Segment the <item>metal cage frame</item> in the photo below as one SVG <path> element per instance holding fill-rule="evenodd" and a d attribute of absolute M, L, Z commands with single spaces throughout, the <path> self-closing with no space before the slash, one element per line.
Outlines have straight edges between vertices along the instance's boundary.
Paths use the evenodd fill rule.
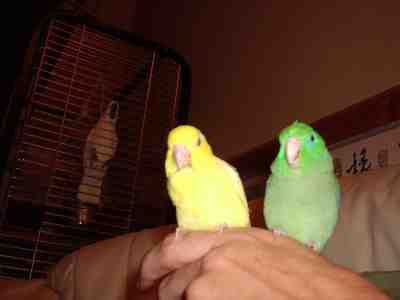
<path fill-rule="evenodd" d="M 170 222 L 171 203 L 167 200 L 164 186 L 163 159 L 165 147 L 166 134 L 174 125 L 187 123 L 191 81 L 190 67 L 182 56 L 174 50 L 130 33 L 101 24 L 91 17 L 73 16 L 57 14 L 46 19 L 32 42 L 34 51 L 27 56 L 25 68 L 15 86 L 1 134 L 6 143 L 1 156 L 2 174 L 0 206 L 1 211 L 0 228 L 0 277 L 17 278 L 35 278 L 45 276 L 48 268 L 63 256 L 84 245 L 131 231 L 157 226 Z M 45 58 L 54 69 L 62 54 L 65 60 L 67 48 L 76 32 L 82 35 L 85 29 L 109 46 L 117 55 L 97 58 L 106 67 L 110 67 L 106 59 L 124 60 L 117 53 L 137 51 L 150 54 L 149 63 L 138 64 L 136 76 L 123 66 L 120 71 L 131 79 L 113 84 L 117 86 L 106 106 L 94 101 L 92 114 L 98 119 L 96 127 L 107 110 L 121 106 L 120 122 L 124 121 L 128 141 L 135 135 L 128 131 L 131 127 L 141 134 L 135 145 L 138 149 L 133 158 L 134 172 L 124 171 L 123 176 L 133 176 L 132 185 L 126 184 L 127 188 L 131 187 L 128 217 L 112 213 L 114 203 L 100 206 L 74 199 L 71 204 L 62 202 L 49 202 L 50 185 L 58 180 L 57 184 L 69 190 L 72 185 L 55 173 L 60 160 L 61 138 L 70 137 L 63 145 L 70 147 L 78 140 L 76 148 L 81 153 L 85 140 L 74 136 L 72 129 L 85 131 L 87 145 L 89 136 L 88 131 L 93 124 L 87 128 L 76 122 L 67 133 L 68 116 L 76 114 L 88 100 L 79 100 L 81 104 L 74 104 L 69 100 L 57 107 L 43 108 L 49 103 L 56 103 L 44 91 L 57 98 L 63 88 L 70 98 L 73 85 L 83 84 L 83 79 L 61 75 L 70 85 L 52 81 L 55 72 L 42 66 Z M 24 209 L 15 204 L 14 195 L 37 184 L 25 179 L 41 177 L 44 171 L 49 173 L 44 185 L 45 197 L 36 203 L 29 198 Z M 127 113 L 132 111 L 133 100 L 126 100 L 143 81 L 142 91 L 145 99 L 136 99 L 144 108 L 140 124 L 129 125 L 137 120 Z M 57 22 L 73 28 L 71 32 L 64 30 L 56 39 L 64 41 L 55 46 L 57 50 L 47 57 L 49 38 L 52 28 Z M 170 72 L 175 72 L 175 65 L 177 75 L 174 100 L 169 101 L 163 81 Z M 43 156 L 43 161 L 34 161 L 44 167 L 32 175 L 27 163 L 32 152 L 31 147 L 36 147 L 35 157 Z M 96 221 L 95 217 L 106 217 L 107 208 L 109 217 L 117 223 L 124 217 L 129 220 L 123 226 L 116 226 L 112 221 Z M 37 227 L 26 228 L 14 225 L 22 219 L 30 219 Z M 101 165 L 105 177 L 118 162 Z M 39 115 L 63 121 L 57 128 L 52 122 L 39 118 Z M 118 150 L 128 143 L 120 140 L 120 144 L 113 149 L 116 158 L 123 152 Z M 166 114 L 168 122 L 153 125 L 156 118 Z M 106 79 L 101 79 L 101 91 L 96 96 L 105 94 Z M 38 144 L 32 143 L 38 137 L 46 147 L 36 149 Z M 153 149 L 160 141 L 164 142 L 157 151 L 143 151 Z M 88 73 L 96 64 L 92 61 L 86 65 Z M 62 117 L 52 111 L 64 109 Z M 73 150 L 64 150 L 64 156 L 73 154 Z M 20 145 L 33 144 L 28 150 Z M 49 154 L 55 154 L 51 161 L 47 162 Z M 72 210 L 77 214 L 76 218 L 68 213 Z M 44 87 L 40 80 L 50 82 Z M 79 219 L 83 212 L 86 222 Z M 43 102 L 44 97 L 49 98 L 51 102 Z M 97 51 L 102 48 L 93 47 L 91 51 Z M 159 190 L 154 189 L 154 185 L 161 185 Z M 101 76 L 114 75 L 103 72 Z M 114 185 L 110 184 L 109 190 L 113 191 Z M 121 160 L 124 168 L 128 163 Z M 119 41 L 123 46 L 113 45 Z M 155 162 L 156 166 L 149 164 L 148 161 Z M 48 92 L 52 84 L 53 91 Z M 97 153 L 96 160 L 101 156 Z"/>

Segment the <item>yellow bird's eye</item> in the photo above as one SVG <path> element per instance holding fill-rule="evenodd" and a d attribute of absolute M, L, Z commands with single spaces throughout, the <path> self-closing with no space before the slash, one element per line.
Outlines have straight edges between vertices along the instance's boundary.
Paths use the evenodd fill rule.
<path fill-rule="evenodd" d="M 197 141 L 197 146 L 200 146 L 202 142 L 202 140 L 200 136 Z"/>

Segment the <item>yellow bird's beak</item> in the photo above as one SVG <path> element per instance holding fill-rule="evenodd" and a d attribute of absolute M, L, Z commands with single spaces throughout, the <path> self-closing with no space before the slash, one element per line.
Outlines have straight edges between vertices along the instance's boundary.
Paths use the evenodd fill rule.
<path fill-rule="evenodd" d="M 186 167 L 191 167 L 191 156 L 190 152 L 185 145 L 174 145 L 173 147 L 173 151 L 172 155 L 178 170 L 180 170 Z"/>

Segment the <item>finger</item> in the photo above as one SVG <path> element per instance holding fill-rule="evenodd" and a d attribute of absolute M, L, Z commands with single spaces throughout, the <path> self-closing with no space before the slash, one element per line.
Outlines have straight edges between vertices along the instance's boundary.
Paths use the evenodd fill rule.
<path fill-rule="evenodd" d="M 195 278 L 199 276 L 201 268 L 201 264 L 199 260 L 195 262 L 187 265 L 182 268 L 177 270 L 166 277 L 162 281 L 160 285 L 158 290 L 159 300 L 177 300 L 182 299 L 185 291 L 187 287 Z"/>
<path fill-rule="evenodd" d="M 149 252 L 144 258 L 142 262 L 140 281 L 137 286 L 141 289 L 145 289 L 151 286 L 160 278 L 172 271 L 201 258 L 213 248 L 219 246 L 228 241 L 240 239 L 248 240 L 255 238 L 247 234 L 246 235 L 244 230 L 239 230 L 227 229 L 222 233 L 211 231 L 182 231 L 177 239 L 174 233 L 169 235 Z"/>
<path fill-rule="evenodd" d="M 290 259 L 291 250 L 283 249 L 280 247 L 266 247 L 257 241 L 256 243 L 248 243 L 248 241 L 235 241 L 230 243 L 226 243 L 223 247 L 217 247 L 211 250 L 202 258 L 200 268 L 197 275 L 191 282 L 187 282 L 186 295 L 188 299 L 209 299 L 210 295 L 217 299 L 298 299 L 310 299 L 309 295 L 306 290 L 298 290 L 293 287 L 307 286 L 307 282 L 301 269 L 304 266 L 291 262 L 288 267 L 281 259 Z M 178 284 L 172 279 L 168 281 L 169 289 L 175 290 Z M 182 287 L 179 287 L 180 292 L 177 299 L 181 296 Z M 282 255 L 282 250 L 289 256 Z"/>
<path fill-rule="evenodd" d="M 187 264 L 194 262 L 210 249 L 210 242 L 213 241 L 213 233 L 196 234 L 197 239 L 193 239 L 191 233 L 181 231 L 178 239 L 174 233 L 168 236 L 151 250 L 150 252 L 146 254 L 142 262 L 140 273 L 140 280 L 138 286 L 141 289 L 146 289 L 155 283 L 159 279 L 170 272 Z"/>
<path fill-rule="evenodd" d="M 263 229 L 255 228 L 228 228 L 222 233 L 214 231 L 182 231 L 177 239 L 175 234 L 171 234 L 149 252 L 144 258 L 142 263 L 140 281 L 138 285 L 139 289 L 146 289 L 155 283 L 155 281 L 172 271 L 200 259 L 211 250 L 228 242 L 240 240 L 245 241 L 257 241 L 280 247 L 299 247 L 298 243 L 285 237 L 278 237 Z"/>

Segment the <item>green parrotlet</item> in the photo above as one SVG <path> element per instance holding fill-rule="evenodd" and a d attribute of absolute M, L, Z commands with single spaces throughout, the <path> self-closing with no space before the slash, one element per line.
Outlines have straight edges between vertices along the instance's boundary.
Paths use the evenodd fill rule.
<path fill-rule="evenodd" d="M 286 235 L 298 241 L 320 253 L 331 236 L 338 220 L 341 193 L 339 184 L 335 174 L 332 158 L 321 135 L 310 126 L 304 123 L 296 121 L 294 123 L 282 130 L 279 136 L 280 148 L 276 158 L 271 165 L 271 173 L 267 181 L 264 202 L 264 214 L 266 225 L 273 233 Z"/>

